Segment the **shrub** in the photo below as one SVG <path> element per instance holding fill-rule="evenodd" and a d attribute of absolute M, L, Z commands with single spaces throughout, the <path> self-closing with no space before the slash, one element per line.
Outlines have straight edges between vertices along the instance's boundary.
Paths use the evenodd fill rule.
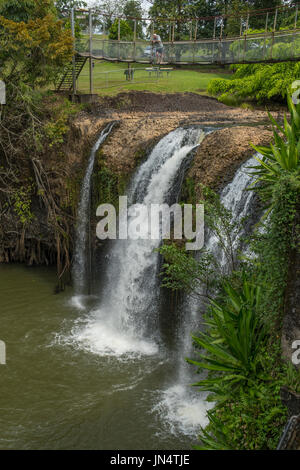
<path fill-rule="evenodd" d="M 291 85 L 295 80 L 299 79 L 300 69 L 300 62 L 285 62 L 276 64 L 244 64 L 233 67 L 235 73 L 232 80 L 216 79 L 211 81 L 208 87 L 208 91 L 211 95 L 219 97 L 224 94 L 233 95 L 238 98 L 243 99 L 252 99 L 262 103 L 271 100 L 282 101 L 287 97 L 287 92 L 291 90 Z"/>

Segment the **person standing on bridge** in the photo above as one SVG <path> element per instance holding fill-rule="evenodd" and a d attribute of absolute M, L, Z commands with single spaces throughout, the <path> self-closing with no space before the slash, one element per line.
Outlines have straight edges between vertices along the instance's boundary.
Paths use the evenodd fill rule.
<path fill-rule="evenodd" d="M 160 36 L 156 34 L 153 34 L 153 38 L 152 43 L 154 45 L 156 53 L 156 62 L 157 64 L 161 64 L 163 57 L 164 47 Z"/>

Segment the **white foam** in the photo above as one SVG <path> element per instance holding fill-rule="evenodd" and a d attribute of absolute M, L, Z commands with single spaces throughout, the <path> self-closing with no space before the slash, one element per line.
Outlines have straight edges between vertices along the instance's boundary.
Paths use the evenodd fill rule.
<path fill-rule="evenodd" d="M 204 395 L 194 390 L 183 384 L 177 384 L 162 392 L 161 401 L 154 407 L 153 411 L 158 413 L 163 421 L 168 431 L 174 435 L 183 434 L 189 436 L 198 436 L 201 427 L 205 428 L 208 423 L 207 411 L 212 408 L 215 404 L 205 401 Z"/>
<path fill-rule="evenodd" d="M 107 312 L 99 310 L 89 315 L 84 324 L 75 328 L 72 333 L 73 342 L 82 348 L 100 356 L 112 356 L 125 359 L 142 356 L 150 356 L 158 353 L 158 346 L 153 341 L 147 340 L 137 336 L 133 331 L 132 334 L 128 328 L 121 329 L 113 323 L 113 317 Z"/>
<path fill-rule="evenodd" d="M 71 306 L 79 310 L 85 310 L 85 304 L 86 296 L 80 295 L 75 295 L 74 297 L 73 295 L 69 302 L 70 306 Z"/>

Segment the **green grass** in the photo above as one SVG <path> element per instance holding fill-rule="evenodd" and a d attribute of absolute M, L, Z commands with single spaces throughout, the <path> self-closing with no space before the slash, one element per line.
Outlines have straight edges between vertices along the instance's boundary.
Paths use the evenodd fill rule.
<path fill-rule="evenodd" d="M 174 69 L 167 78 L 165 71 L 159 81 L 153 74 L 150 78 L 148 73 L 144 69 L 152 65 L 132 64 L 132 68 L 139 69 L 135 73 L 134 82 L 126 82 L 124 71 L 129 66 L 125 63 L 114 63 L 95 61 L 94 74 L 94 92 L 103 95 L 114 95 L 122 92 L 131 90 L 148 91 L 161 93 L 190 92 L 195 92 L 201 94 L 205 94 L 209 83 L 212 79 L 217 78 L 231 79 L 231 75 L 227 73 L 222 69 L 215 69 L 204 67 L 197 67 L 194 69 Z M 89 92 L 89 64 L 87 62 L 78 80 L 78 89 L 80 93 Z"/>

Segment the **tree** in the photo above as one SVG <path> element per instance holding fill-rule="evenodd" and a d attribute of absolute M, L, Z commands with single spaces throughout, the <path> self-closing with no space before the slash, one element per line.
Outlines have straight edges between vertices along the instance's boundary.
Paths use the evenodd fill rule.
<path fill-rule="evenodd" d="M 31 19 L 32 20 L 45 15 L 50 12 L 54 13 L 55 9 L 53 0 L 46 0 L 43 2 L 32 0 L 0 0 L 0 15 L 4 17 L 9 20 L 17 22 L 21 22 L 22 21 L 27 22 Z"/>
<path fill-rule="evenodd" d="M 70 16 L 70 12 L 72 8 L 86 8 L 88 4 L 84 1 L 80 0 L 56 0 L 55 3 L 56 8 L 58 12 L 58 16 L 61 18 L 69 17 Z"/>
<path fill-rule="evenodd" d="M 122 40 L 132 40 L 133 34 L 133 32 L 128 23 L 126 20 L 121 19 L 120 22 L 120 36 Z M 118 39 L 118 36 L 119 22 L 117 18 L 112 25 L 109 31 L 109 39 L 116 40 Z"/>
<path fill-rule="evenodd" d="M 143 9 L 142 9 L 140 1 L 136 0 L 128 0 L 125 5 L 123 11 L 124 16 L 127 18 L 127 21 L 132 31 L 134 30 L 134 20 L 131 18 L 139 18 L 141 19 L 143 15 Z M 143 28 L 144 23 L 141 21 L 137 21 L 136 27 L 137 37 L 143 38 L 144 37 Z"/>
<path fill-rule="evenodd" d="M 111 27 L 113 23 L 115 18 L 122 16 L 126 2 L 126 0 L 96 0 L 92 5 L 96 14 L 98 13 L 100 17 L 99 22 L 101 23 L 102 27 L 107 32 Z M 101 16 L 104 14 L 106 16 Z"/>
<path fill-rule="evenodd" d="M 52 145 L 61 142 L 68 128 L 68 119 L 73 106 L 66 100 L 62 102 L 61 98 L 42 88 L 51 83 L 70 61 L 73 53 L 73 40 L 69 30 L 64 29 L 63 22 L 57 18 L 54 2 L 49 0 L 36 0 L 32 3 L 21 0 L 14 10 L 12 2 L 1 2 L 1 13 L 7 16 L 0 16 L 0 78 L 6 83 L 6 105 L 1 107 L 0 148 L 0 202 L 1 226 L 12 225 L 15 235 L 15 243 L 18 244 L 19 237 L 26 224 L 30 225 L 34 216 L 31 208 L 34 197 L 42 212 L 46 210 L 48 226 L 54 241 L 54 252 L 57 257 L 57 269 L 60 277 L 70 265 L 69 255 L 70 233 L 66 214 L 59 204 L 56 190 L 50 180 L 55 180 L 53 168 L 47 168 L 47 158 L 43 159 L 43 153 L 47 154 Z M 21 260 L 26 258 L 25 244 L 19 252 Z M 28 8 L 23 11 L 19 9 L 20 5 Z M 58 174 L 62 170 L 56 169 Z M 19 216 L 15 222 L 15 215 Z"/>
<path fill-rule="evenodd" d="M 156 18 L 176 18 L 175 25 L 175 31 L 174 29 L 175 36 L 174 40 L 179 40 L 184 38 L 184 35 L 186 35 L 188 30 L 185 24 L 181 21 L 178 20 L 188 16 L 189 18 L 191 4 L 195 2 L 185 2 L 182 0 L 154 0 L 153 5 L 149 11 L 151 17 L 155 19 Z M 163 40 L 168 40 L 169 36 L 169 29 L 170 25 L 164 21 L 156 20 L 154 24 L 155 30 L 159 33 Z"/>
<path fill-rule="evenodd" d="M 52 8 L 54 3 L 49 0 L 36 0 L 31 8 L 31 13 L 32 17 L 26 22 L 20 21 L 16 21 L 0 16 L 0 61 L 2 65 L 2 78 L 6 83 L 7 86 L 18 86 L 21 82 L 28 85 L 33 88 L 38 85 L 43 86 L 52 81 L 60 69 L 71 59 L 73 50 L 73 40 L 69 31 L 64 30 L 62 22 L 58 20 Z"/>
<path fill-rule="evenodd" d="M 224 34 L 231 35 L 239 34 L 240 30 L 240 18 L 243 16 L 245 26 L 247 13 L 258 9 L 275 8 L 281 5 L 287 5 L 281 0 L 198 0 L 191 0 L 187 1 L 179 0 L 154 0 L 150 10 L 150 14 L 153 18 L 158 17 L 179 19 L 175 23 L 175 40 L 183 40 L 189 38 L 190 25 L 181 20 L 185 18 L 224 16 L 223 20 L 219 19 L 217 23 L 217 31 L 219 31 L 222 23 Z M 212 37 L 214 29 L 214 23 L 213 18 L 210 20 L 204 20 L 199 22 L 198 27 L 198 37 Z M 254 15 L 250 17 L 250 25 L 252 29 L 257 29 L 265 26 L 266 16 L 262 15 Z M 168 29 L 165 22 L 158 22 L 154 25 L 164 40 L 168 40 Z M 278 26 L 282 20 L 282 15 L 278 15 Z"/>

